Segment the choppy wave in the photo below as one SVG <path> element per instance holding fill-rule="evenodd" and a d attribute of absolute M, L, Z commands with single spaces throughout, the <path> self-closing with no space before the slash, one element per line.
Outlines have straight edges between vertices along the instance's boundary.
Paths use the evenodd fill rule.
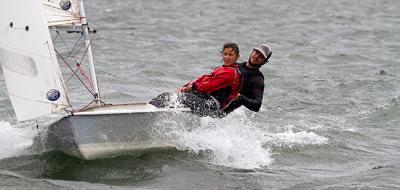
<path fill-rule="evenodd" d="M 238 110 L 222 120 L 207 118 L 192 122 L 202 125 L 194 129 L 173 118 L 160 124 L 159 135 L 164 137 L 169 135 L 179 150 L 152 153 L 139 157 L 131 156 L 86 162 L 75 158 L 73 168 L 64 154 L 57 154 L 60 159 L 53 159 L 43 156 L 40 161 L 47 162 L 51 161 L 55 171 L 46 174 L 60 180 L 55 183 L 57 187 L 90 189 L 94 183 L 108 183 L 129 188 L 168 189 L 333 189 L 354 188 L 399 189 L 399 176 L 399 163 L 399 122 L 400 108 L 399 87 L 400 59 L 399 48 L 400 30 L 398 6 L 400 1 L 393 0 L 375 1 L 371 0 L 301 1 L 243 1 L 237 0 L 230 2 L 206 0 L 196 1 L 107 1 L 85 1 L 88 18 L 93 28 L 99 31 L 93 45 L 96 68 L 103 72 L 97 72 L 103 95 L 110 103 L 137 100 L 147 100 L 162 92 L 172 90 L 201 74 L 208 72 L 220 62 L 219 50 L 222 44 L 229 41 L 238 43 L 241 50 L 240 62 L 246 61 L 252 48 L 260 43 L 270 43 L 274 51 L 271 61 L 260 69 L 265 74 L 266 84 L 262 111 L 252 115 L 247 111 Z M 0 140 L 2 164 L 23 168 L 27 166 L 18 159 L 23 158 L 34 136 L 30 128 L 21 128 L 12 124 L 15 120 L 4 82 L 0 73 Z M 82 94 L 89 95 L 85 89 L 74 88 L 69 92 L 77 103 L 85 103 Z M 244 172 L 226 172 L 218 166 L 238 168 L 263 168 L 249 175 Z M 42 185 L 29 180 L 24 188 L 43 189 Z M 43 165 L 36 165 L 35 158 L 30 157 L 25 160 L 41 170 Z M 13 189 L 15 180 L 1 180 L 0 184 L 8 183 Z M 108 74 L 117 75 L 107 82 Z M 18 169 L 17 174 L 26 174 Z M 84 182 L 70 183 L 75 180 Z M 164 128 L 170 132 L 164 134 Z"/>
<path fill-rule="evenodd" d="M 193 130 L 184 130 L 178 129 L 170 132 L 174 137 L 178 149 L 192 151 L 196 153 L 204 151 L 211 151 L 211 154 L 207 161 L 211 161 L 211 163 L 224 166 L 246 169 L 251 169 L 269 166 L 273 161 L 273 155 L 278 152 L 271 152 L 271 147 L 280 146 L 289 147 L 296 146 L 319 145 L 327 143 L 328 139 L 318 135 L 311 131 L 301 131 L 295 132 L 290 128 L 286 131 L 278 133 L 271 132 L 261 127 L 257 127 L 256 123 L 247 117 L 243 110 L 238 110 L 228 117 L 221 119 L 215 119 L 207 117 L 201 119 L 201 126 Z"/>
<path fill-rule="evenodd" d="M 13 126 L 8 122 L 2 121 L 0 121 L 0 147 L 1 145 L 0 159 L 17 156 L 24 154 L 27 149 L 32 146 L 33 142 L 34 132 L 31 128 L 21 128 Z"/>
<path fill-rule="evenodd" d="M 400 96 L 396 96 L 387 101 L 386 103 L 375 105 L 372 109 L 363 111 L 362 110 L 361 115 L 364 115 L 364 119 L 365 118 L 372 122 L 383 122 L 398 121 L 400 114 Z"/>

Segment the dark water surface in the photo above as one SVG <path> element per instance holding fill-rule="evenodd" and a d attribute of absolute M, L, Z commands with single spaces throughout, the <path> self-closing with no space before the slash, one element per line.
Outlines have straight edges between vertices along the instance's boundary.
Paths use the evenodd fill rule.
<path fill-rule="evenodd" d="M 261 111 L 255 114 L 241 108 L 222 120 L 203 118 L 200 128 L 189 132 L 182 130 L 175 131 L 177 149 L 155 151 L 139 156 L 126 155 L 122 157 L 84 161 L 57 152 L 39 153 L 31 148 L 33 137 L 39 132 L 33 126 L 34 122 L 16 123 L 2 75 L 0 82 L 0 189 L 400 189 L 400 35 L 400 1 L 392 0 L 371 1 L 337 0 L 279 1 L 275 0 L 219 1 L 206 0 L 192 1 L 175 0 L 129 1 L 86 0 L 85 4 L 88 19 L 92 27 L 98 30 L 94 46 L 94 53 L 102 93 L 108 102 L 119 102 L 148 100 L 162 92 L 172 90 L 201 74 L 220 64 L 219 51 L 223 43 L 230 41 L 238 43 L 241 50 L 241 61 L 246 61 L 253 47 L 261 43 L 270 43 L 273 48 L 273 55 L 269 64 L 261 69 L 266 79 L 266 87 Z M 75 88 L 71 93 L 77 103 L 85 103 L 86 90 Z M 42 120 L 50 123 L 51 117 Z"/>

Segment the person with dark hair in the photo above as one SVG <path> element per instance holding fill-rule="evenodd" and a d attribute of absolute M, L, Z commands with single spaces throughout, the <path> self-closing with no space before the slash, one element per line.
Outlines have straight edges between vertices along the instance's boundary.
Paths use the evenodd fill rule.
<path fill-rule="evenodd" d="M 178 102 L 190 108 L 193 113 L 202 116 L 220 116 L 220 111 L 228 107 L 231 102 L 238 97 L 242 81 L 242 77 L 237 67 L 238 66 L 236 62 L 240 57 L 239 48 L 236 43 L 225 43 L 221 52 L 222 55 L 223 65 L 214 69 L 211 73 L 201 76 L 178 89 L 176 95 Z M 163 107 L 168 106 L 174 94 L 168 92 L 160 95 L 153 99 L 149 103 L 157 107 Z"/>
<path fill-rule="evenodd" d="M 235 100 L 231 102 L 229 106 L 222 110 L 225 114 L 229 114 L 229 113 L 243 105 L 247 108 L 252 111 L 258 112 L 261 106 L 263 98 L 264 86 L 264 77 L 259 68 L 264 64 L 268 63 L 269 59 L 272 55 L 272 50 L 270 46 L 266 44 L 262 44 L 258 47 L 254 48 L 247 62 L 242 63 L 238 64 L 238 68 L 243 78 L 243 85 L 240 90 L 240 92 Z"/>

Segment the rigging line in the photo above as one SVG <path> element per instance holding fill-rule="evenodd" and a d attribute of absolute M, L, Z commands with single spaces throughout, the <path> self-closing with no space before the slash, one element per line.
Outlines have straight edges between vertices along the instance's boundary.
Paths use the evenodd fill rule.
<path fill-rule="evenodd" d="M 67 49 L 71 49 L 68 54 L 66 58 L 67 59 L 71 58 L 75 63 L 78 67 L 73 73 L 66 81 L 67 82 L 71 80 L 76 72 L 79 70 L 85 79 L 86 81 L 87 79 L 88 84 L 91 84 L 90 80 L 87 76 L 85 72 L 81 69 L 80 64 L 77 63 L 79 62 L 75 59 L 77 54 L 79 53 L 83 46 L 81 46 L 74 56 L 71 56 L 72 53 L 79 41 L 82 39 L 83 35 L 77 40 L 72 48 L 69 48 L 68 45 L 62 36 L 59 32 L 60 31 L 56 31 L 56 32 L 60 38 L 64 45 Z M 92 86 L 89 87 L 93 88 Z"/>
<path fill-rule="evenodd" d="M 80 68 L 76 68 L 73 72 L 72 70 L 73 74 L 70 75 L 65 81 L 65 82 L 69 82 L 75 75 L 74 73 L 77 73 L 79 69 Z M 74 60 L 76 63 L 74 64 L 77 64 L 76 60 L 74 58 Z M 67 57 L 66 59 L 68 59 Z"/>
<path fill-rule="evenodd" d="M 52 41 L 55 42 L 56 38 L 58 38 L 59 37 L 63 43 L 63 45 L 64 45 L 66 49 L 70 49 L 66 43 L 65 41 L 60 34 L 60 32 L 58 31 L 56 31 L 57 35 L 55 39 Z"/>
<path fill-rule="evenodd" d="M 81 36 L 76 42 L 72 48 L 69 54 L 70 55 L 71 55 L 76 46 L 81 39 L 82 39 L 83 35 L 81 35 Z M 74 57 L 79 53 L 81 48 L 79 48 L 77 52 L 73 57 Z"/>
<path fill-rule="evenodd" d="M 69 11 L 64 11 L 69 13 L 66 14 L 70 13 L 71 15 L 63 15 L 52 13 L 54 14 L 46 14 L 49 16 L 57 16 L 58 18 L 58 20 L 54 21 L 53 22 L 53 23 L 57 22 L 68 21 L 72 21 L 79 20 L 80 17 L 74 17 Z M 59 18 L 63 18 L 64 20 L 59 19 Z"/>
<path fill-rule="evenodd" d="M 91 95 L 94 95 L 92 91 L 91 93 L 91 91 L 87 86 L 81 79 L 67 62 L 64 57 L 63 58 L 61 54 L 60 56 L 60 54 L 57 50 L 56 48 L 55 51 L 57 54 L 64 62 L 70 69 L 73 73 L 83 85 L 88 91 Z"/>
<path fill-rule="evenodd" d="M 69 107 L 73 107 L 71 105 L 67 104 L 63 104 L 59 103 L 59 104 L 54 103 L 45 101 L 37 100 L 32 99 L 24 97 L 18 96 L 12 93 L 7 93 L 11 96 L 17 97 L 17 98 L 32 102 L 42 103 L 54 105 Z M 63 96 L 64 98 L 66 97 L 64 96 Z"/>
<path fill-rule="evenodd" d="M 134 81 L 130 80 L 126 78 L 123 78 L 119 76 L 103 70 L 98 68 L 95 69 L 101 72 L 105 73 L 113 77 L 121 79 L 121 80 L 136 84 L 137 85 L 143 87 L 143 88 L 152 90 L 158 93 L 162 92 L 162 91 L 149 87 Z"/>
<path fill-rule="evenodd" d="M 84 70 L 84 68 L 83 70 L 80 64 L 76 64 L 76 65 L 79 70 L 81 74 L 88 83 L 89 84 L 91 89 L 93 89 L 93 87 L 91 81 Z"/>
<path fill-rule="evenodd" d="M 75 59 L 78 54 L 79 54 L 81 50 L 84 45 L 84 43 L 82 43 L 82 46 L 76 51 L 75 55 L 71 56 L 72 53 L 76 46 L 79 42 L 82 39 L 83 35 L 77 40 L 72 48 L 69 48 L 66 42 L 63 38 L 59 33 L 58 30 L 57 32 L 59 35 L 64 44 L 67 49 L 71 49 L 68 54 L 66 58 L 67 59 L 71 58 L 74 61 L 78 68 L 74 71 L 72 69 L 73 74 L 66 80 L 67 82 L 70 81 L 77 72 L 79 70 L 80 72 L 83 76 L 88 84 L 91 84 L 91 82 L 84 70 L 80 67 L 81 63 L 77 63 L 79 62 Z M 86 55 L 83 55 L 83 59 L 84 57 Z M 89 86 L 92 88 L 93 88 L 91 85 Z"/>
<path fill-rule="evenodd" d="M 74 74 L 73 73 L 70 77 L 69 76 L 67 80 L 64 81 L 68 82 L 73 78 Z M 78 68 L 74 71 L 73 72 L 75 73 L 80 69 Z"/>
<path fill-rule="evenodd" d="M 91 88 L 94 89 L 93 85 L 92 87 L 92 83 L 91 81 L 85 72 L 82 68 L 81 65 L 83 61 L 84 57 L 85 57 L 88 50 L 94 39 L 96 34 L 93 34 L 92 38 L 89 42 L 89 43 L 86 48 L 84 54 L 83 53 L 81 60 L 79 61 L 81 62 L 76 64 L 80 72 L 90 85 Z"/>
<path fill-rule="evenodd" d="M 55 31 L 58 33 L 64 44 L 67 49 L 71 49 L 68 54 L 68 58 L 70 57 L 74 59 L 75 63 L 79 63 L 75 60 L 76 55 L 79 53 L 82 48 L 82 45 L 81 48 L 78 49 L 74 55 L 72 55 L 73 51 L 82 38 L 83 36 L 82 34 L 78 40 L 76 40 L 76 41 L 72 48 L 69 48 L 66 42 L 62 37 L 63 36 L 59 34 L 59 31 Z"/>
<path fill-rule="evenodd" d="M 75 57 L 81 52 L 81 49 L 86 45 L 83 43 L 81 43 L 81 45 L 79 49 L 78 48 L 78 52 L 77 50 L 76 53 L 72 56 Z M 83 35 L 84 34 L 82 34 L 79 40 L 79 42 L 81 38 L 82 40 Z M 77 61 L 74 62 L 79 63 Z"/>
<path fill-rule="evenodd" d="M 81 111 L 85 111 L 88 107 L 89 109 L 92 104 L 92 103 L 96 102 L 95 103 L 99 102 L 103 105 L 112 105 L 110 104 L 106 104 L 104 101 L 100 100 L 93 100 L 90 102 L 85 106 L 79 109 L 78 112 Z"/>
<path fill-rule="evenodd" d="M 50 16 L 56 16 L 60 19 L 56 20 L 57 21 L 50 21 L 48 22 L 54 25 L 57 25 L 57 23 L 59 24 L 63 24 L 67 22 L 72 22 L 77 23 L 75 22 L 80 21 L 78 17 L 68 16 L 52 15 L 47 15 Z M 63 18 L 64 19 L 61 19 L 59 18 Z"/>
<path fill-rule="evenodd" d="M 52 39 L 52 42 L 55 42 L 58 37 L 59 35 L 60 37 L 59 31 L 54 31 L 58 34 Z"/>
<path fill-rule="evenodd" d="M 70 56 L 70 55 L 72 52 L 74 48 L 72 48 L 72 49 L 68 47 L 68 45 L 62 36 L 63 35 L 60 35 L 59 31 L 56 31 L 56 32 L 60 38 L 63 43 L 63 45 L 64 45 L 66 49 L 71 49 L 71 51 L 69 51 L 67 59 L 68 58 L 69 58 L 71 57 L 74 61 L 76 64 L 77 62 L 74 56 Z M 78 38 L 78 41 L 82 38 L 82 36 L 79 40 Z"/>
<path fill-rule="evenodd" d="M 79 64 L 81 64 L 82 63 L 85 56 L 89 48 L 92 43 L 92 42 L 94 39 L 96 35 L 96 33 L 94 33 L 91 40 L 90 39 L 89 43 L 86 48 L 84 54 L 83 54 Z"/>

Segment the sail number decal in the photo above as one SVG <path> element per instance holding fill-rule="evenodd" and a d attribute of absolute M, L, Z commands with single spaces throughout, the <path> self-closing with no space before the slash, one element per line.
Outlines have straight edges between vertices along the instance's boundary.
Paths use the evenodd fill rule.
<path fill-rule="evenodd" d="M 63 10 L 67 10 L 66 11 L 70 9 L 71 5 L 71 2 L 68 0 L 64 0 L 60 1 L 60 6 Z"/>
<path fill-rule="evenodd" d="M 60 97 L 60 93 L 59 91 L 55 89 L 52 89 L 48 91 L 46 95 L 47 99 L 51 101 L 55 101 L 59 99 Z"/>

